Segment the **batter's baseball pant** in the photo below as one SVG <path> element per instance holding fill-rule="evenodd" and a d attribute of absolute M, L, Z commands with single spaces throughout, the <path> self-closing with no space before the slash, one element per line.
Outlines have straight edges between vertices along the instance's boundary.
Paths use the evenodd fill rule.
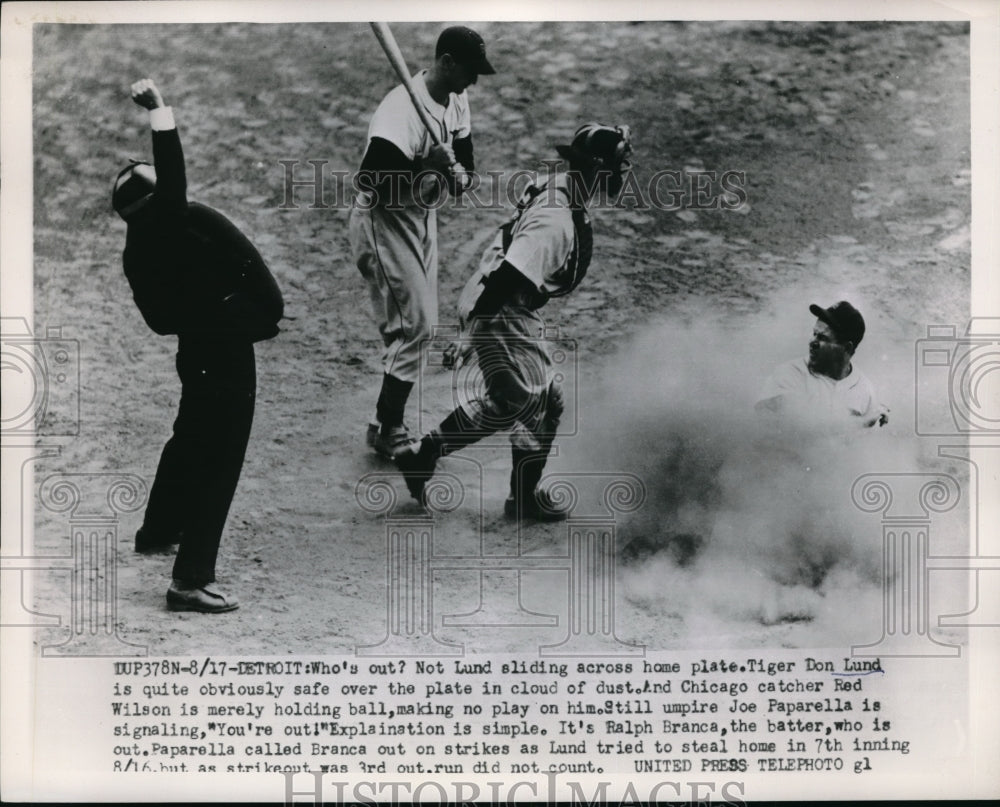
<path fill-rule="evenodd" d="M 437 280 L 437 251 L 436 210 L 413 206 L 391 211 L 377 206 L 367 210 L 356 204 L 350 214 L 349 235 L 356 264 L 368 285 L 374 315 L 385 346 L 383 357 L 384 373 L 404 382 L 416 382 L 419 373 L 421 350 L 431 336 L 438 319 Z"/>

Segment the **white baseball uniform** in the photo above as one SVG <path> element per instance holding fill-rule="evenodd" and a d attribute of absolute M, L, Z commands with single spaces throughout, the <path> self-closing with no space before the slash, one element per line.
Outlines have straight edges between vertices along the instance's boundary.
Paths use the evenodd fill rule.
<path fill-rule="evenodd" d="M 781 397 L 781 412 L 798 418 L 803 422 L 868 426 L 874 425 L 888 409 L 878 401 L 873 384 L 861 370 L 853 366 L 849 375 L 843 379 L 837 380 L 810 372 L 805 357 L 780 364 L 765 382 L 758 397 L 758 403 Z"/>
<path fill-rule="evenodd" d="M 350 215 L 349 234 L 356 264 L 368 283 L 375 317 L 385 345 L 384 372 L 403 381 L 415 382 L 418 374 L 421 348 L 431 335 L 438 317 L 437 272 L 437 228 L 436 207 L 443 203 L 444 183 L 423 183 L 431 192 L 422 204 L 407 191 L 392 210 L 374 202 L 372 192 L 359 191 Z M 408 160 L 422 159 L 428 155 L 433 142 L 404 87 L 400 85 L 388 93 L 375 111 L 369 126 L 368 139 L 381 138 L 394 144 Z M 430 95 L 425 84 L 425 70 L 413 76 L 413 84 L 420 102 L 438 129 L 437 135 L 445 145 L 471 134 L 470 114 L 466 92 L 450 95 L 446 106 L 439 105 Z"/>
<path fill-rule="evenodd" d="M 464 327 L 468 323 L 470 340 L 476 348 L 484 374 L 490 404 L 503 408 L 511 401 L 522 401 L 543 395 L 551 384 L 553 371 L 542 318 L 535 312 L 550 296 L 568 292 L 585 271 L 589 256 L 581 262 L 567 175 L 559 172 L 541 191 L 526 190 L 519 204 L 520 213 L 512 223 L 506 249 L 503 228 L 483 253 L 478 270 L 470 277 L 459 298 L 459 316 Z M 520 272 L 540 293 L 531 300 L 516 299 L 506 302 L 494 316 L 470 316 L 484 289 L 484 281 L 506 261 Z M 589 220 L 582 211 L 582 225 L 589 230 Z M 504 367 L 506 372 L 489 372 Z"/>

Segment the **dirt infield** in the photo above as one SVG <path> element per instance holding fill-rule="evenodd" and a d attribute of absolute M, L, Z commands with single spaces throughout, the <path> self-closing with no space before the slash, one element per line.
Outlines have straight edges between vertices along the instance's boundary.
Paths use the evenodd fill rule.
<path fill-rule="evenodd" d="M 725 475 L 762 376 L 780 361 L 804 354 L 812 323 L 807 304 L 852 295 L 870 325 L 857 359 L 894 411 L 875 449 L 853 447 L 844 471 L 935 468 L 913 427 L 914 345 L 930 324 L 965 324 L 969 311 L 970 135 L 968 26 L 924 23 L 613 23 L 478 24 L 498 72 L 469 90 L 479 171 L 533 169 L 584 120 L 629 123 L 634 133 L 637 186 L 646 190 L 657 171 L 738 173 L 745 177 L 746 203 L 734 210 L 638 205 L 595 211 L 594 263 L 583 286 L 542 313 L 573 345 L 571 424 L 550 471 L 637 475 L 646 487 L 647 504 L 620 521 L 620 542 L 631 545 L 615 578 L 615 630 L 620 639 L 658 649 L 709 646 L 826 646 L 878 638 L 879 521 L 850 510 L 850 476 L 799 486 L 803 470 L 749 459 L 755 479 Z M 129 82 L 151 75 L 174 107 L 187 159 L 190 198 L 218 207 L 249 234 L 271 267 L 285 295 L 287 319 L 278 338 L 258 345 L 258 405 L 247 460 L 222 543 L 219 584 L 241 597 L 242 609 L 219 617 L 168 614 L 164 600 L 172 558 L 136 556 L 130 547 L 141 512 L 120 519 L 117 585 L 119 634 L 154 655 L 342 653 L 386 635 L 386 542 L 383 517 L 359 507 L 355 488 L 370 473 L 386 473 L 408 514 L 403 480 L 366 451 L 362 435 L 378 389 L 380 343 L 348 244 L 346 206 L 313 207 L 308 187 L 287 198 L 285 161 L 295 161 L 298 179 L 319 159 L 327 172 L 354 172 L 362 155 L 370 113 L 395 80 L 364 24 L 38 25 L 33 43 L 35 330 L 57 325 L 80 345 L 81 433 L 36 465 L 36 480 L 57 472 L 132 473 L 151 481 L 179 401 L 173 339 L 152 335 L 134 305 L 120 265 L 126 227 L 110 211 L 110 179 L 127 157 L 151 155 L 145 114 L 128 100 Z M 444 556 L 566 554 L 565 525 L 516 527 L 501 515 L 510 453 L 499 445 L 441 463 L 468 486 L 463 503 L 436 518 L 435 551 Z M 440 617 L 480 609 L 481 622 L 507 624 L 517 573 L 451 570 L 444 561 L 434 583 L 435 634 L 472 652 L 508 651 L 558 641 L 565 627 L 442 625 Z M 505 210 L 443 208 L 439 214 L 441 324 L 452 324 L 459 291 Z M 566 574 L 548 569 L 521 574 L 520 602 L 529 613 L 566 614 Z M 420 385 L 420 425 L 428 427 L 450 408 L 451 378 L 439 368 Z M 441 26 L 428 23 L 393 26 L 411 66 L 425 63 Z M 42 555 L 66 552 L 66 516 L 38 507 L 35 550 Z M 39 574 L 35 607 L 56 613 L 69 598 L 66 572 Z M 748 563 L 736 548 L 756 528 L 755 559 Z M 58 643 L 66 626 L 39 632 L 41 644 Z M 963 546 L 960 524 L 941 538 Z M 811 507 L 790 515 L 792 498 Z M 830 511 L 811 505 L 827 494 Z M 761 550 L 760 529 L 774 540 Z"/>

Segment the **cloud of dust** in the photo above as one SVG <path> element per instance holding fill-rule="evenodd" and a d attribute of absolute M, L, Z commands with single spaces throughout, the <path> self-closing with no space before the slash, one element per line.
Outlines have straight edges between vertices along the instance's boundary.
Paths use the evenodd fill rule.
<path fill-rule="evenodd" d="M 786 289 L 757 313 L 743 315 L 686 307 L 684 317 L 664 320 L 637 336 L 620 354 L 602 365 L 600 378 L 580 385 L 578 413 L 581 438 L 564 443 L 559 460 L 582 470 L 627 470 L 643 478 L 648 496 L 643 508 L 619 523 L 623 587 L 628 600 L 650 611 L 680 615 L 694 629 L 690 635 L 717 638 L 733 631 L 734 621 L 762 624 L 807 622 L 826 639 L 860 642 L 871 637 L 881 616 L 882 539 L 879 515 L 860 511 L 851 500 L 852 483 L 864 473 L 921 471 L 931 462 L 913 431 L 914 333 L 903 333 L 858 289 L 812 279 L 810 286 Z M 805 356 L 815 319 L 807 307 L 814 302 L 827 306 L 846 298 L 866 315 L 867 333 L 854 359 L 892 410 L 889 426 L 843 435 L 781 422 L 779 433 L 753 407 L 765 377 L 781 362 Z"/>

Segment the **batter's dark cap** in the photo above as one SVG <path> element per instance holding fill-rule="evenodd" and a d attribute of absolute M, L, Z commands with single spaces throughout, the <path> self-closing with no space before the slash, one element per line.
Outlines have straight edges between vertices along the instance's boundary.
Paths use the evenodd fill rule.
<path fill-rule="evenodd" d="M 435 58 L 439 58 L 446 53 L 450 54 L 456 62 L 473 70 L 478 74 L 489 75 L 495 74 L 495 70 L 486 57 L 486 50 L 484 40 L 477 32 L 465 26 L 454 26 L 444 30 L 439 37 L 436 45 Z"/>
<path fill-rule="evenodd" d="M 859 311 L 846 301 L 841 301 L 828 308 L 824 308 L 816 304 L 810 305 L 809 309 L 812 314 L 830 327 L 839 342 L 852 342 L 855 348 L 860 344 L 865 333 L 865 322 Z"/>

